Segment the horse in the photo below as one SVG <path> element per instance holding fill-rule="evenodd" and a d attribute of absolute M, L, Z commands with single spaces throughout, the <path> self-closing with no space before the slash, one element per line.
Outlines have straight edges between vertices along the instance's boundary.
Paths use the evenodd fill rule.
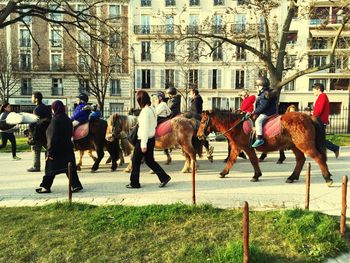
<path fill-rule="evenodd" d="M 78 140 L 73 141 L 75 150 L 79 150 L 81 154 L 79 163 L 77 165 L 77 169 L 81 170 L 80 169 L 81 160 L 83 151 L 94 150 L 97 152 L 97 157 L 91 169 L 91 172 L 94 172 L 98 170 L 100 162 L 104 156 L 104 148 L 106 148 L 110 155 L 112 163 L 111 167 L 111 171 L 115 171 L 117 168 L 117 161 L 119 158 L 119 154 L 118 147 L 119 149 L 118 141 L 110 142 L 105 139 L 106 132 L 107 128 L 107 121 L 100 119 L 89 121 L 89 130 L 87 136 Z M 49 123 L 49 120 L 41 123 L 40 122 L 32 124 L 26 132 L 28 138 L 27 142 L 30 146 L 34 144 L 34 133 L 37 133 L 36 140 L 39 140 L 43 145 L 47 145 L 45 133 Z"/>
<path fill-rule="evenodd" d="M 333 182 L 326 162 L 327 160 L 325 144 L 325 131 L 323 126 L 318 119 L 311 117 L 306 114 L 299 112 L 288 112 L 280 117 L 280 124 L 281 132 L 271 137 L 265 137 L 265 143 L 255 149 L 262 152 L 270 152 L 287 148 L 292 150 L 296 157 L 296 165 L 291 175 L 287 178 L 286 183 L 292 183 L 298 180 L 305 161 L 305 154 L 313 159 L 319 166 L 326 183 L 330 186 Z M 245 114 L 239 113 L 233 113 L 225 111 L 214 110 L 203 112 L 202 117 L 201 124 L 197 133 L 198 138 L 202 138 L 212 131 L 218 131 L 225 135 L 229 141 L 231 148 L 230 158 L 225 167 L 220 173 L 220 177 L 225 177 L 233 165 L 240 151 L 245 150 L 254 169 L 254 175 L 251 181 L 256 183 L 262 175 L 255 150 L 251 146 L 250 134 L 245 133 L 243 127 L 246 122 Z"/>
<path fill-rule="evenodd" d="M 202 154 L 202 147 L 201 143 L 196 136 L 196 120 L 187 118 L 180 116 L 176 117 L 168 120 L 166 124 L 169 128 L 169 131 L 163 135 L 156 137 L 155 148 L 162 150 L 176 148 L 181 147 L 184 153 L 186 160 L 183 168 L 181 171 L 184 173 L 191 171 L 191 163 L 196 162 L 196 154 L 198 154 L 201 158 Z M 109 127 L 107 132 L 113 139 L 119 138 L 121 131 L 125 131 L 122 125 L 123 119 L 130 116 L 125 116 L 114 114 L 108 119 Z"/>

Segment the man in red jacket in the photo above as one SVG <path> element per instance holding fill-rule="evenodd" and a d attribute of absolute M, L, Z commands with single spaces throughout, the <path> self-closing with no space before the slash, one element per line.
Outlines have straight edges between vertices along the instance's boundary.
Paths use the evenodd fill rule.
<path fill-rule="evenodd" d="M 313 86 L 313 92 L 315 96 L 317 96 L 314 107 L 313 112 L 313 116 L 318 117 L 321 119 L 322 123 L 326 126 L 329 122 L 328 117 L 329 119 L 330 105 L 329 100 L 327 95 L 324 92 L 324 85 L 320 83 L 315 83 Z M 327 140 L 326 141 L 326 148 L 334 152 L 336 158 L 338 158 L 340 149 L 340 147 Z"/>
<path fill-rule="evenodd" d="M 240 109 L 243 113 L 244 112 L 250 113 L 254 111 L 254 105 L 256 98 L 254 95 L 250 95 L 248 90 L 246 89 L 245 89 L 238 95 L 243 99 L 242 101 Z"/>

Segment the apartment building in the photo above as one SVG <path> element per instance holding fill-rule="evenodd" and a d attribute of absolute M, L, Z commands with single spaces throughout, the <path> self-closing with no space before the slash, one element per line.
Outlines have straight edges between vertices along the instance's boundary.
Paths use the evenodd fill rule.
<path fill-rule="evenodd" d="M 18 75 L 18 90 L 9 100 L 15 109 L 28 110 L 32 109 L 31 95 L 33 91 L 39 91 L 43 93 L 45 103 L 50 104 L 57 99 L 61 99 L 70 111 L 74 105 L 75 97 L 81 92 L 89 92 L 90 87 L 88 71 L 92 69 L 96 72 L 100 72 L 103 65 L 111 66 L 110 71 L 105 103 L 105 107 L 115 111 L 121 111 L 130 106 L 131 91 L 130 86 L 130 76 L 128 48 L 129 44 L 128 27 L 129 6 L 123 1 L 110 1 L 100 4 L 93 9 L 87 10 L 87 6 L 77 1 L 72 1 L 72 7 L 83 12 L 93 12 L 98 17 L 108 20 L 109 26 L 114 28 L 116 32 L 107 34 L 111 45 L 107 45 L 97 48 L 87 33 L 72 26 L 68 26 L 68 32 L 61 26 L 47 22 L 36 17 L 26 17 L 25 23 L 19 22 L 7 27 L 0 32 L 5 48 L 1 53 L 6 53 L 10 58 L 14 70 Z M 49 18 L 53 20 L 61 21 L 69 18 L 61 14 L 51 14 Z M 99 57 L 100 64 L 95 65 L 93 58 Z M 90 95 L 90 101 L 95 104 L 97 99 Z M 79 45 L 73 41 L 70 35 L 79 41 Z M 16 14 L 12 14 L 10 18 L 15 18 Z M 117 52 L 111 50 L 118 47 Z"/>

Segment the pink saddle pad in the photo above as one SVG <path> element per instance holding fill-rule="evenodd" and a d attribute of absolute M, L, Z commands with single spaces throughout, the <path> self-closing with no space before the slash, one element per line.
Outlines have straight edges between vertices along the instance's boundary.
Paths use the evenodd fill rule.
<path fill-rule="evenodd" d="M 89 131 L 89 122 L 83 124 L 81 124 L 76 127 L 75 128 L 73 132 L 73 138 L 74 140 L 78 140 L 84 138 L 88 135 Z"/>
<path fill-rule="evenodd" d="M 281 121 L 281 116 L 275 115 L 274 115 L 267 119 L 263 126 L 263 136 L 266 138 L 271 138 L 276 136 L 280 134 L 282 130 Z M 248 120 L 243 123 L 243 130 L 245 134 L 249 134 L 252 130 L 253 124 L 251 120 Z"/>
<path fill-rule="evenodd" d="M 172 131 L 171 120 L 167 120 L 167 121 L 161 123 L 156 127 L 156 131 L 155 136 L 156 138 L 159 137 L 163 136 L 171 132 Z"/>

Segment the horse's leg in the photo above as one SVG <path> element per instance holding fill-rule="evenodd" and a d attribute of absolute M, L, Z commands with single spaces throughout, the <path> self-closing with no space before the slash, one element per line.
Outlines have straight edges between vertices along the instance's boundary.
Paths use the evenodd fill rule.
<path fill-rule="evenodd" d="M 117 144 L 116 145 L 116 141 L 112 141 L 107 143 L 107 149 L 110 155 L 112 165 L 111 167 L 111 171 L 115 171 L 117 168 L 117 160 L 119 156 L 119 148 Z"/>
<path fill-rule="evenodd" d="M 284 150 L 279 150 L 279 160 L 278 158 L 277 164 L 282 164 L 283 162 L 286 158 L 284 152 Z"/>
<path fill-rule="evenodd" d="M 82 160 L 84 153 L 84 151 L 83 150 L 79 150 L 79 160 L 76 166 L 76 168 L 79 172 L 81 169 L 82 164 Z"/>
<path fill-rule="evenodd" d="M 230 151 L 229 158 L 226 163 L 226 165 L 222 171 L 220 173 L 220 178 L 224 178 L 226 174 L 228 174 L 231 168 L 235 162 L 238 155 L 241 150 L 242 149 L 237 149 L 237 148 L 234 143 L 234 142 L 230 140 L 229 142 L 230 146 Z"/>
<path fill-rule="evenodd" d="M 264 161 L 264 160 L 267 156 L 267 154 L 263 152 L 259 158 L 259 161 Z"/>
<path fill-rule="evenodd" d="M 121 166 L 125 164 L 125 161 L 123 152 L 120 150 L 119 151 L 119 156 L 120 160 L 119 165 Z"/>
<path fill-rule="evenodd" d="M 93 155 L 93 150 L 89 149 L 91 150 L 88 150 L 88 155 L 91 156 L 89 157 L 93 159 L 93 161 L 96 161 L 97 158 Z"/>
<path fill-rule="evenodd" d="M 172 159 L 169 152 L 169 149 L 165 149 L 164 152 L 166 155 L 167 156 L 167 160 L 165 164 L 168 165 L 172 162 Z"/>
<path fill-rule="evenodd" d="M 191 159 L 189 155 L 188 155 L 186 151 L 184 151 L 185 159 L 185 161 L 183 169 L 180 171 L 183 173 L 188 173 L 192 170 L 189 169 L 191 169 L 190 165 Z"/>
<path fill-rule="evenodd" d="M 93 165 L 91 169 L 91 172 L 94 172 L 98 170 L 99 166 L 100 163 L 104 156 L 104 150 L 103 148 L 104 144 L 102 143 L 98 143 L 98 145 L 95 144 L 95 146 L 97 154 L 97 158 Z"/>
<path fill-rule="evenodd" d="M 259 180 L 259 176 L 260 178 L 262 176 L 262 172 L 261 172 L 259 164 L 259 160 L 254 149 L 250 147 L 246 147 L 244 150 L 247 154 L 252 165 L 254 169 L 254 175 L 250 181 L 253 182 L 255 182 Z"/>
<path fill-rule="evenodd" d="M 128 165 L 124 170 L 124 172 L 128 172 L 127 173 L 131 172 L 132 168 L 132 164 L 133 154 L 133 150 L 132 153 L 130 155 L 130 161 Z"/>
<path fill-rule="evenodd" d="M 209 141 L 205 139 L 204 138 L 203 144 L 206 150 L 207 155 L 207 159 L 211 162 L 213 162 L 213 154 L 214 148 L 213 146 L 209 146 Z"/>
<path fill-rule="evenodd" d="M 291 149 L 295 155 L 296 159 L 296 165 L 291 175 L 287 178 L 286 183 L 293 183 L 295 179 L 296 180 L 299 180 L 299 177 L 304 165 L 305 161 L 306 160 L 303 152 L 299 150 L 296 146 L 293 146 Z"/>

